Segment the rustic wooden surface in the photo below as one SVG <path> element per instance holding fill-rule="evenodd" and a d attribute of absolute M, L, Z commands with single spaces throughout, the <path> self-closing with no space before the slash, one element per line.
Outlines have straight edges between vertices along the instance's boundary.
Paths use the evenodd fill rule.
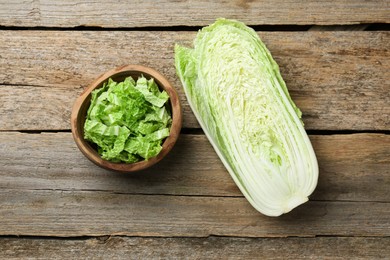
<path fill-rule="evenodd" d="M 15 258 L 29 256 L 30 258 L 71 259 L 87 258 L 93 256 L 94 259 L 116 259 L 120 258 L 129 259 L 161 259 L 182 259 L 191 255 L 191 259 L 294 259 L 302 259 L 304 255 L 306 259 L 345 259 L 352 255 L 357 259 L 385 259 L 388 255 L 388 249 L 390 245 L 390 238 L 332 237 L 302 238 L 235 238 L 219 237 L 197 238 L 163 238 L 117 237 L 110 237 L 106 237 L 74 239 L 69 240 L 25 238 L 21 239 L 11 238 L 5 238 L 0 245 L 1 253 L 5 258 Z"/>
<path fill-rule="evenodd" d="M 272 25 L 287 24 L 308 25 L 317 24 L 322 25 L 372 23 L 388 23 L 390 8 L 388 1 L 384 0 L 369 1 L 361 0 L 348 1 L 340 0 L 325 2 L 320 0 L 310 1 L 301 1 L 293 0 L 288 2 L 281 0 L 270 1 L 262 0 L 249 0 L 215 1 L 210 0 L 192 1 L 162 0 L 157 3 L 153 0 L 135 1 L 113 1 L 95 0 L 84 2 L 73 0 L 64 1 L 58 0 L 36 0 L 16 2 L 11 0 L 3 0 L 0 4 L 0 25 L 7 26 L 49 26 L 62 27 L 85 26 L 98 26 L 112 28 L 120 27 L 171 26 L 202 26 L 212 23 L 216 17 L 227 17 L 237 19 L 251 25 Z"/>
<path fill-rule="evenodd" d="M 190 45 L 196 32 L 158 32 L 132 31 L 128 32 L 116 31 L 38 31 L 0 31 L 0 65 L 3 70 L 0 76 L 4 91 L 0 96 L 0 112 L 3 122 L 0 126 L 0 130 L 60 130 L 69 129 L 69 120 L 71 108 L 75 99 L 87 85 L 101 74 L 113 67 L 130 63 L 141 64 L 158 68 L 178 90 L 183 104 L 184 119 L 183 126 L 187 128 L 199 127 L 186 101 L 173 65 L 173 47 L 175 43 Z M 390 128 L 390 96 L 388 84 L 384 84 L 390 77 L 390 60 L 388 59 L 390 50 L 390 32 L 369 32 L 259 32 L 279 64 L 293 98 L 303 113 L 306 129 L 325 130 L 384 130 Z M 29 117 L 24 117 L 25 113 L 29 113 Z"/>
<path fill-rule="evenodd" d="M 83 258 L 144 259 L 164 258 L 227 259 L 386 259 L 390 254 L 390 35 L 389 30 L 390 6 L 388 1 L 279 1 L 139 1 L 136 9 L 132 2 L 80 1 L 28 1 L 16 2 L 7 0 L 0 2 L 0 259 L 26 258 L 65 259 Z M 278 218 L 265 217 L 252 208 L 235 185 L 202 132 L 187 103 L 173 65 L 173 47 L 175 43 L 190 45 L 198 29 L 212 22 L 217 17 L 235 18 L 254 26 L 278 63 L 293 99 L 303 112 L 303 119 L 318 158 L 320 169 L 319 183 L 309 202 Z M 85 158 L 77 148 L 70 132 L 70 111 L 75 99 L 91 81 L 107 70 L 129 63 L 151 66 L 163 73 L 178 90 L 183 108 L 183 130 L 177 144 L 167 158 L 149 170 L 133 174 L 114 173 L 97 167 Z"/>
<path fill-rule="evenodd" d="M 135 194 L 233 197 L 242 196 L 215 153 L 211 150 L 211 146 L 204 135 L 197 135 L 185 134 L 180 136 L 177 144 L 167 158 L 153 168 L 136 174 L 127 174 L 115 173 L 95 167 L 78 151 L 70 133 L 49 133 L 33 134 L 6 132 L 0 134 L 0 164 L 3 168 L 0 172 L 0 189 L 25 190 L 100 191 L 115 193 Z M 346 135 L 309 135 L 317 155 L 321 173 L 318 186 L 311 199 L 326 201 L 336 200 L 341 201 L 390 202 L 390 190 L 387 186 L 390 182 L 390 157 L 386 156 L 390 151 L 390 136 L 382 134 L 350 134 Z M 333 155 L 337 150 L 337 156 Z"/>

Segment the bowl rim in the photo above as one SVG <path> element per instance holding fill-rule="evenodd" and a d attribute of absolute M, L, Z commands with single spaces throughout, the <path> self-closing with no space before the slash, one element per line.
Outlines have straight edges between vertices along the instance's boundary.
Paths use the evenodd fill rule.
<path fill-rule="evenodd" d="M 175 89 L 165 77 L 155 69 L 141 65 L 134 65 L 124 65 L 110 70 L 100 75 L 90 84 L 83 91 L 77 98 L 73 106 L 71 116 L 71 127 L 73 139 L 81 152 L 91 161 L 98 166 L 110 170 L 121 172 L 136 172 L 150 167 L 163 159 L 171 150 L 179 137 L 182 124 L 182 111 L 179 97 Z M 120 74 L 124 74 L 126 73 L 138 73 L 142 74 L 146 77 L 153 77 L 159 88 L 165 90 L 168 94 L 171 107 L 172 123 L 170 130 L 170 134 L 165 140 L 162 145 L 162 149 L 158 155 L 147 160 L 140 161 L 135 163 L 112 162 L 102 159 L 95 149 L 84 138 L 83 131 L 83 124 L 79 124 L 79 120 L 83 120 L 80 118 L 86 116 L 82 113 L 81 109 L 85 102 L 90 103 L 90 96 L 92 91 L 100 86 L 110 78 Z M 90 104 L 87 105 L 88 108 Z"/>

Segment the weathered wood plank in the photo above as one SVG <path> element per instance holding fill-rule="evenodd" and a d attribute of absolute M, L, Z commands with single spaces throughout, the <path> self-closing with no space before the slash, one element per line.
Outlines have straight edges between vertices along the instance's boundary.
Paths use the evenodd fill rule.
<path fill-rule="evenodd" d="M 198 238 L 151 238 L 129 237 L 110 237 L 108 238 L 94 238 L 82 240 L 11 238 L 0 239 L 0 255 L 1 259 L 17 258 L 62 259 L 84 259 L 88 258 L 99 259 L 162 259 L 181 259 L 185 258 L 198 259 L 315 259 L 383 259 L 389 256 L 390 237 L 378 238 L 346 237 L 289 238 L 236 238 L 220 237 Z"/>
<path fill-rule="evenodd" d="M 309 201 L 287 214 L 277 218 L 266 217 L 258 212 L 242 197 L 175 196 L 159 195 L 136 195 L 89 191 L 17 190 L 4 189 L 0 191 L 0 235 L 59 236 L 98 236 L 107 235 L 205 237 L 212 235 L 221 236 L 258 237 L 314 236 L 318 235 L 347 236 L 390 236 L 390 203 L 364 202 Z"/>
<path fill-rule="evenodd" d="M 118 193 L 143 194 L 229 196 L 242 196 L 210 145 L 204 135 L 181 135 L 177 144 L 167 158 L 151 169 L 135 174 L 124 174 L 107 171 L 99 168 L 87 160 L 78 150 L 72 138 L 70 133 L 32 134 L 9 133 L 0 133 L 0 189 L 32 190 L 57 190 L 104 191 Z M 390 202 L 390 136 L 379 134 L 354 134 L 352 135 L 331 135 L 327 136 L 317 135 L 310 136 L 319 161 L 320 169 L 320 177 L 317 189 L 311 198 L 315 200 L 329 200 Z"/>
<path fill-rule="evenodd" d="M 19 130 L 70 129 L 69 121 L 71 108 L 75 99 L 90 82 L 100 74 L 114 67 L 130 63 L 141 64 L 153 67 L 165 74 L 179 92 L 184 112 L 184 128 L 199 127 L 187 103 L 180 83 L 175 73 L 173 54 L 174 43 L 191 44 L 196 32 L 97 31 L 0 31 L 0 113 L 0 130 Z M 390 32 L 260 32 L 261 36 L 272 52 L 280 67 L 294 100 L 303 112 L 303 118 L 307 129 L 332 130 L 386 130 L 390 129 L 390 87 L 388 83 L 390 76 Z"/>
<path fill-rule="evenodd" d="M 18 2 L 8 0 L 0 2 L 0 26 L 36 26 L 63 27 L 84 26 L 115 27 L 173 26 L 198 26 L 210 24 L 218 17 L 239 19 L 251 25 L 280 25 L 289 24 L 308 25 L 317 24 L 321 25 L 340 24 L 378 23 L 389 23 L 390 8 L 387 1 L 383 0 L 375 1 L 366 1 L 362 0 L 348 1 L 339 0 L 330 2 L 318 1 L 287 1 L 277 0 L 272 2 L 263 0 L 248 1 L 244 0 L 232 1 L 185 1 L 163 0 L 157 4 L 152 0 L 132 2 L 121 1 L 117 2 L 110 2 L 99 0 L 85 2 L 74 0 L 64 2 L 59 0 L 22 1 Z"/>

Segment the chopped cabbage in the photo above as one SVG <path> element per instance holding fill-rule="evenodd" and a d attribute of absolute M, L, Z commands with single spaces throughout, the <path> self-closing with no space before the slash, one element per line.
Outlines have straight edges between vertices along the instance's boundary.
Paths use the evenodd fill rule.
<path fill-rule="evenodd" d="M 115 162 L 119 162 L 132 163 L 151 158 L 157 156 L 162 149 L 162 140 L 169 136 L 172 119 L 170 113 L 165 106 L 169 98 L 168 94 L 164 91 L 160 91 L 157 85 L 153 79 L 148 80 L 142 76 L 135 82 L 132 77 L 128 77 L 122 82 L 117 83 L 111 79 L 101 88 L 97 89 L 92 92 L 91 103 L 87 113 L 87 117 L 84 126 L 84 138 L 96 144 L 98 148 L 98 152 L 103 159 Z"/>

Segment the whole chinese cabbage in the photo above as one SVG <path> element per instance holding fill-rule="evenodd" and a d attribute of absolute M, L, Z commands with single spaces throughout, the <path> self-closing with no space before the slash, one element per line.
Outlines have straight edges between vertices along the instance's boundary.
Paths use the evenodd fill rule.
<path fill-rule="evenodd" d="M 237 20 L 218 19 L 215 23 L 200 30 L 194 42 L 194 49 L 175 45 L 175 64 L 178 75 L 184 87 L 188 102 L 207 137 L 233 179 L 252 206 L 262 213 L 269 216 L 278 216 L 291 210 L 306 201 L 317 185 L 318 169 L 316 157 L 301 120 L 301 113 L 291 99 L 278 67 L 272 56 L 255 31 Z"/>

